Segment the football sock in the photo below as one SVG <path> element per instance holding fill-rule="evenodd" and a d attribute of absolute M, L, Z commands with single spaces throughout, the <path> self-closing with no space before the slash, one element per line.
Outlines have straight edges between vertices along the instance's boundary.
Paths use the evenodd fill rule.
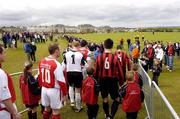
<path fill-rule="evenodd" d="M 119 102 L 115 100 L 114 100 L 111 107 L 111 116 L 113 119 L 118 109 L 118 107 L 120 103 L 121 102 Z"/>
<path fill-rule="evenodd" d="M 41 104 L 40 103 L 41 109 L 41 114 L 43 114 L 45 107 Z"/>
<path fill-rule="evenodd" d="M 81 97 L 80 93 L 76 93 L 75 95 L 76 107 L 77 109 L 81 109 Z"/>
<path fill-rule="evenodd" d="M 28 111 L 28 119 L 32 119 L 32 111 Z"/>
<path fill-rule="evenodd" d="M 74 88 L 70 86 L 69 88 L 69 92 L 70 102 L 73 103 L 75 102 L 75 97 L 74 96 L 75 92 L 74 94 Z"/>
<path fill-rule="evenodd" d="M 43 119 L 50 119 L 50 114 L 51 116 L 50 112 L 44 111 L 43 114 Z"/>
<path fill-rule="evenodd" d="M 106 117 L 109 116 L 109 106 L 108 102 L 103 102 L 103 109 L 106 115 Z"/>
<path fill-rule="evenodd" d="M 56 115 L 52 115 L 52 119 L 61 119 L 60 116 L 60 114 Z"/>
<path fill-rule="evenodd" d="M 33 113 L 32 114 L 32 119 L 37 119 L 37 112 Z"/>

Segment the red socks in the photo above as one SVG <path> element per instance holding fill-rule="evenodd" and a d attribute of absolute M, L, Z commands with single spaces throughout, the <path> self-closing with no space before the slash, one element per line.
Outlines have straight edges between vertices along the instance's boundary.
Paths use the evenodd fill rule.
<path fill-rule="evenodd" d="M 52 119 L 61 119 L 60 116 L 60 114 L 56 115 L 52 115 Z"/>
<path fill-rule="evenodd" d="M 50 114 L 51 116 L 50 112 L 44 111 L 43 114 L 43 119 L 50 119 Z"/>

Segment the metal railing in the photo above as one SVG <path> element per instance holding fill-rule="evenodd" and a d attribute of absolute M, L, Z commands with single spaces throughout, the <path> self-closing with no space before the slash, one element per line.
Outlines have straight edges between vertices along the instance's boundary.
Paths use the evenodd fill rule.
<path fill-rule="evenodd" d="M 144 102 L 146 109 L 148 117 L 145 118 L 152 119 L 180 119 L 176 112 L 175 111 L 172 107 L 169 102 L 160 89 L 153 80 L 152 82 L 149 76 L 143 68 L 140 62 L 139 64 L 139 72 L 143 79 L 143 89 L 145 97 L 145 101 Z"/>
<path fill-rule="evenodd" d="M 152 107 L 150 106 L 152 106 L 151 101 L 151 80 L 147 73 L 146 72 L 143 68 L 139 62 L 139 67 L 138 71 L 141 76 L 142 76 L 143 82 L 143 90 L 145 98 L 144 102 L 147 113 L 147 114 L 149 118 L 152 117 L 152 113 L 150 112 L 153 112 L 148 110 L 151 110 Z"/>
<path fill-rule="evenodd" d="M 169 102 L 160 89 L 154 81 L 152 81 L 151 89 L 152 91 L 152 112 L 153 116 L 152 114 L 152 119 L 179 119 L 179 117 L 175 111 L 172 107 Z"/>

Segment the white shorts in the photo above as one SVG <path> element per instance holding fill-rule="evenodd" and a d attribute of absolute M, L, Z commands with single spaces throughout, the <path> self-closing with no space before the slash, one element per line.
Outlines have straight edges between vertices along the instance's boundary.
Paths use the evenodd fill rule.
<path fill-rule="evenodd" d="M 4 110 L 3 110 L 1 111 L 0 112 L 0 119 L 1 119 L 2 116 L 3 118 L 4 119 L 11 119 L 11 115 L 8 111 Z M 14 106 L 17 111 L 17 108 L 14 102 L 13 104 Z"/>
<path fill-rule="evenodd" d="M 48 88 L 42 87 L 41 97 L 42 105 L 45 106 L 49 106 L 53 109 L 59 109 L 63 107 L 63 103 L 62 105 L 63 100 L 60 89 L 56 88 Z"/>

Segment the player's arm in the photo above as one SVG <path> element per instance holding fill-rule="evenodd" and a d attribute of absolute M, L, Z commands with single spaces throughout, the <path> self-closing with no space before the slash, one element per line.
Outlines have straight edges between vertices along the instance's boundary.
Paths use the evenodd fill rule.
<path fill-rule="evenodd" d="M 63 60 L 64 64 L 67 64 L 66 58 L 66 54 L 63 55 Z"/>
<path fill-rule="evenodd" d="M 119 95 L 122 101 L 122 98 L 124 98 L 126 94 L 126 92 L 127 84 L 126 84 L 122 86 L 119 91 Z"/>
<path fill-rule="evenodd" d="M 0 88 L 0 92 L 1 96 L 0 99 L 5 106 L 6 108 L 9 112 L 10 113 L 11 113 L 13 117 L 19 117 L 18 119 L 21 117 L 20 116 L 13 105 L 12 101 L 11 100 L 11 96 L 8 86 L 8 82 L 2 77 L 0 77 L 1 78 L 0 83 L 1 81 Z"/>
<path fill-rule="evenodd" d="M 6 107 L 6 108 L 9 112 L 10 113 L 14 116 L 12 117 L 16 117 L 18 113 L 17 112 L 14 106 L 13 105 L 12 100 L 11 102 L 11 98 L 9 98 L 7 99 L 2 101 L 3 103 Z"/>
<path fill-rule="evenodd" d="M 128 54 L 125 54 L 126 58 L 126 63 L 128 67 L 128 71 L 132 70 L 131 69 L 131 65 L 130 58 L 126 55 Z"/>
<path fill-rule="evenodd" d="M 63 67 L 59 64 L 54 72 L 56 80 L 57 80 L 61 90 L 62 90 L 64 96 L 68 95 L 67 94 L 67 87 L 66 83 L 63 72 L 62 68 Z"/>
<path fill-rule="evenodd" d="M 99 69 L 100 71 L 99 63 L 100 59 L 99 61 L 100 57 L 100 55 L 99 55 L 96 60 L 94 70 L 94 78 L 96 79 L 100 78 L 98 76 Z"/>
<path fill-rule="evenodd" d="M 115 65 L 115 72 L 119 72 L 117 73 L 119 74 L 122 81 L 126 81 L 124 79 L 124 74 L 122 68 L 122 66 L 118 66 L 118 60 L 117 55 L 114 59 Z M 119 76 L 118 75 L 118 77 L 119 77 Z"/>

